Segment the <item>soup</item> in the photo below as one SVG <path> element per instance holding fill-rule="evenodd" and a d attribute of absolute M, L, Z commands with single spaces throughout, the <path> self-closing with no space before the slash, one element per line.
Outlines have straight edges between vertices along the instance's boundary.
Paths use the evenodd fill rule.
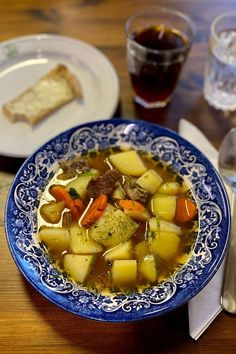
<path fill-rule="evenodd" d="M 58 170 L 46 188 L 41 198 L 38 213 L 38 239 L 44 246 L 56 266 L 73 281 L 94 290 L 105 292 L 128 291 L 135 289 L 140 291 L 149 286 L 157 284 L 166 279 L 182 264 L 187 260 L 190 255 L 197 229 L 197 208 L 191 192 L 182 178 L 162 163 L 157 161 L 146 153 L 127 150 L 108 149 L 103 151 L 93 151 L 84 156 L 76 156 L 66 161 L 61 161 Z"/>

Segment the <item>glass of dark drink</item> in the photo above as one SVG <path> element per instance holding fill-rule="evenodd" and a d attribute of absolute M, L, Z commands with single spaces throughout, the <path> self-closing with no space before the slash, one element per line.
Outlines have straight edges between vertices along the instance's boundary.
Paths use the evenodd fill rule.
<path fill-rule="evenodd" d="M 156 9 L 136 14 L 128 19 L 125 27 L 127 39 L 127 53 L 128 67 L 132 84 L 135 94 L 135 102 L 145 108 L 158 108 L 165 107 L 169 101 L 176 85 L 182 68 L 192 44 L 195 31 L 195 27 L 191 19 L 184 14 L 177 11 L 165 8 L 154 8 Z"/>

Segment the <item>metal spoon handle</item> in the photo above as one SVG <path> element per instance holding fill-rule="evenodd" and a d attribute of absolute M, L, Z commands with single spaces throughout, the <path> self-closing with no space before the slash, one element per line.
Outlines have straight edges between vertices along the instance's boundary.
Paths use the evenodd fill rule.
<path fill-rule="evenodd" d="M 223 308 L 227 311 L 231 313 L 236 314 L 236 219 L 236 196 L 234 192 L 232 203 L 232 217 L 231 234 L 226 264 L 224 281 L 223 288 L 221 296 L 221 304 Z"/>

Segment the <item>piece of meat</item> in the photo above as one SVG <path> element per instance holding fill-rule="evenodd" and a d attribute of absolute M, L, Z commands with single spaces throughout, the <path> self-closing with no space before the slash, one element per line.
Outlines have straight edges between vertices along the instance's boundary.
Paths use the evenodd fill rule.
<path fill-rule="evenodd" d="M 140 187 L 136 182 L 136 179 L 132 177 L 126 177 L 125 180 L 123 187 L 124 190 L 129 199 L 130 199 L 142 202 L 142 203 L 146 203 L 149 196 L 149 192 Z"/>
<path fill-rule="evenodd" d="M 76 156 L 68 160 L 63 160 L 59 162 L 59 164 L 62 169 L 64 174 L 65 174 L 66 178 L 71 178 L 75 177 L 78 171 L 82 172 L 89 171 L 90 169 L 89 165 L 87 160 L 80 157 L 80 156 Z"/>
<path fill-rule="evenodd" d="M 86 192 L 86 197 L 89 198 L 96 198 L 102 194 L 106 194 L 110 198 L 113 194 L 118 185 L 118 184 L 121 179 L 121 175 L 117 170 L 113 169 L 107 171 L 101 176 L 91 179 L 87 187 Z"/>

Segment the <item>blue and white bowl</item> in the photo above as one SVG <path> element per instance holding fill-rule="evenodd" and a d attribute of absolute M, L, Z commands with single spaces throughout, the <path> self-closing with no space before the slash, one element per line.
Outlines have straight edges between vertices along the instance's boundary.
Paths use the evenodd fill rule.
<path fill-rule="evenodd" d="M 18 172 L 12 184 L 6 205 L 5 220 L 7 240 L 13 257 L 18 267 L 30 283 L 43 295 L 52 302 L 64 309 L 82 317 L 104 321 L 121 322 L 145 319 L 161 315 L 177 308 L 185 303 L 194 296 L 206 285 L 216 272 L 222 262 L 228 242 L 230 225 L 230 211 L 228 199 L 224 186 L 217 172 L 209 161 L 198 149 L 174 132 L 165 128 L 146 122 L 133 120 L 114 119 L 94 122 L 75 127 L 57 136 L 46 143 L 28 158 Z M 71 282 L 60 273 L 50 262 L 38 243 L 36 235 L 37 229 L 37 210 L 40 198 L 46 185 L 58 167 L 58 161 L 68 158 L 73 153 L 84 153 L 88 150 L 121 145 L 149 152 L 163 161 L 183 176 L 191 188 L 198 206 L 199 216 L 199 229 L 192 255 L 188 262 L 182 266 L 180 270 L 169 277 L 165 282 L 147 289 L 143 293 L 119 294 L 111 296 L 105 296 L 88 290 Z"/>

